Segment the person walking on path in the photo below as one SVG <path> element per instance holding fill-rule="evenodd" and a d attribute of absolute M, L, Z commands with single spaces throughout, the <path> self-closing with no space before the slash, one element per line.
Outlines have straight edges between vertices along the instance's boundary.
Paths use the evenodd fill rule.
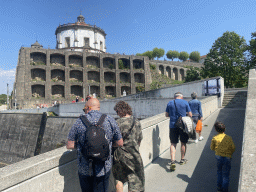
<path fill-rule="evenodd" d="M 112 165 L 112 160 L 111 155 L 112 144 L 117 147 L 123 145 L 123 141 L 121 133 L 119 128 L 114 118 L 108 115 L 103 115 L 99 112 L 100 108 L 100 103 L 97 99 L 93 98 L 86 102 L 83 110 L 86 114 L 80 116 L 71 128 L 71 129 L 68 135 L 68 141 L 66 145 L 67 149 L 77 149 L 78 163 L 78 173 L 82 192 L 107 192 L 109 183 L 109 178 L 110 172 Z M 97 127 L 100 129 L 104 129 L 105 134 L 103 138 L 108 140 L 109 147 L 109 153 L 108 157 L 106 161 L 96 161 L 89 159 L 89 153 L 85 153 L 84 150 L 85 148 L 87 152 L 91 149 L 86 148 L 85 144 L 87 144 L 89 139 L 86 135 L 87 133 L 92 132 L 96 125 L 100 126 L 99 125 L 101 121 L 101 127 Z M 91 126 L 89 127 L 84 124 L 82 120 L 82 116 L 89 121 L 91 125 L 94 124 L 94 127 Z M 106 118 L 101 118 L 104 116 Z"/>
<path fill-rule="evenodd" d="M 180 129 L 175 127 L 175 123 L 178 119 L 180 117 L 185 117 L 187 113 L 191 118 L 192 116 L 191 110 L 187 101 L 183 100 L 183 96 L 182 93 L 178 92 L 174 94 L 174 100 L 169 101 L 167 105 L 165 115 L 166 117 L 170 117 L 169 130 L 169 136 L 171 143 L 170 150 L 171 158 L 170 167 L 171 171 L 175 171 L 176 166 L 175 162 L 176 146 L 180 139 L 181 143 L 181 157 L 180 164 L 182 165 L 186 163 L 188 161 L 185 159 L 186 149 L 186 142 L 187 144 L 189 138 L 188 134 L 184 132 Z"/>
<path fill-rule="evenodd" d="M 117 181 L 116 186 L 116 192 L 123 192 L 123 183 L 128 182 L 128 188 L 129 192 L 140 192 L 144 191 L 145 182 L 144 169 L 143 162 L 139 151 L 139 147 L 142 139 L 143 139 L 141 127 L 139 120 L 132 116 L 132 110 L 128 103 L 120 101 L 115 105 L 114 109 L 120 117 L 117 121 L 121 131 L 123 138 L 123 146 L 116 149 L 114 153 L 113 174 Z"/>
<path fill-rule="evenodd" d="M 188 102 L 192 113 L 192 118 L 195 125 L 195 127 L 196 127 L 198 120 L 203 120 L 203 116 L 202 112 L 201 103 L 198 99 L 197 101 L 197 93 L 193 92 L 191 95 L 192 100 L 191 100 Z M 200 141 L 204 139 L 202 135 L 201 136 L 201 131 L 199 131 L 198 134 L 199 134 L 199 138 L 195 140 L 195 143 L 198 143 L 198 139 Z"/>
<path fill-rule="evenodd" d="M 214 151 L 215 151 L 215 155 L 217 160 L 217 190 L 220 192 L 228 192 L 229 181 L 229 177 L 231 166 L 231 162 L 232 154 L 233 154 L 235 150 L 235 146 L 233 141 L 232 138 L 224 133 L 226 129 L 224 124 L 220 122 L 217 122 L 214 124 L 215 130 L 219 133 L 213 137 L 211 143 L 210 149 Z"/>

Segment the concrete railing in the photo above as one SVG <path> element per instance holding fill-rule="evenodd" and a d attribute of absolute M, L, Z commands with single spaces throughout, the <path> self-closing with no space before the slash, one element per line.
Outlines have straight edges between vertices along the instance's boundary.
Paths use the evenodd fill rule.
<path fill-rule="evenodd" d="M 182 92 L 186 100 L 191 100 L 191 92 L 197 92 L 199 100 L 205 98 L 204 93 L 205 95 L 204 85 L 205 81 L 213 80 L 216 79 L 220 79 L 220 85 L 221 95 L 218 99 L 218 106 L 221 108 L 224 94 L 224 79 L 220 77 L 213 77 L 215 78 L 210 78 L 202 80 L 186 83 L 179 85 L 172 85 L 172 86 L 154 90 L 143 92 L 137 94 L 129 95 L 124 97 L 107 100 L 101 100 L 101 112 L 110 114 L 115 115 L 115 111 L 113 110 L 114 106 L 118 101 L 123 100 L 127 102 L 132 107 L 134 115 L 138 118 L 142 119 L 156 115 L 165 111 L 165 108 L 169 100 L 173 99 L 174 93 L 178 92 Z M 79 116 L 82 112 L 85 103 L 80 103 L 66 104 L 62 104 L 58 106 L 54 107 L 48 109 L 48 111 L 52 111 L 61 116 Z"/>
<path fill-rule="evenodd" d="M 80 191 L 80 188 L 77 173 L 77 168 L 76 151 L 68 151 L 63 147 L 58 149 L 39 155 L 5 167 L 0 169 L 0 191 L 7 192 L 25 192 L 29 191 L 38 192 L 49 191 L 47 192 L 56 191 Z M 166 118 L 163 113 L 157 115 L 140 121 L 142 126 L 143 139 L 141 143 L 140 150 L 144 165 L 145 166 L 149 165 L 152 161 L 169 148 L 170 144 L 169 137 L 169 118 Z M 202 100 L 202 106 L 205 119 L 213 112 L 218 109 L 218 99 L 216 95 Z"/>
<path fill-rule="evenodd" d="M 249 79 L 248 86 L 247 99 L 245 117 L 244 129 L 243 138 L 242 155 L 240 172 L 239 185 L 239 191 L 242 192 L 252 192 L 256 191 L 256 177 L 255 179 L 256 168 L 255 164 L 256 160 L 256 141 L 255 137 L 256 133 L 255 125 L 256 123 L 255 116 L 256 118 L 256 85 L 256 73 L 255 69 L 251 69 L 249 73 Z"/>

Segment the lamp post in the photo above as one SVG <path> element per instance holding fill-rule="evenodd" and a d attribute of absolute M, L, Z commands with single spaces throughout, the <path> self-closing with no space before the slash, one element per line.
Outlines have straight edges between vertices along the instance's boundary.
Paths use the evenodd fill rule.
<path fill-rule="evenodd" d="M 7 82 L 7 110 L 9 110 L 9 87 L 8 86 L 9 84 Z"/>

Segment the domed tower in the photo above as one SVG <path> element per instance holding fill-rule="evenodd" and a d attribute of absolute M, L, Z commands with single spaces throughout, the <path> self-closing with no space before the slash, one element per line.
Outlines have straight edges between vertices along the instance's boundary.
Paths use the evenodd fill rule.
<path fill-rule="evenodd" d="M 65 49 L 75 51 L 81 51 L 85 50 L 89 52 L 106 52 L 106 34 L 104 30 L 94 25 L 87 24 L 84 22 L 84 18 L 82 14 L 77 17 L 77 22 L 60 25 L 57 28 L 55 32 L 56 38 L 57 40 L 56 49 Z"/>

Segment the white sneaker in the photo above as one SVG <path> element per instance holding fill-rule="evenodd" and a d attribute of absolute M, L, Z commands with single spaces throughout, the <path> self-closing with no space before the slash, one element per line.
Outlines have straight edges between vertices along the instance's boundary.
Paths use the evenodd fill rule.
<path fill-rule="evenodd" d="M 198 140 L 200 141 L 204 139 L 203 136 L 200 136 Z"/>
<path fill-rule="evenodd" d="M 198 139 L 197 139 L 193 141 L 196 143 L 198 143 Z"/>

